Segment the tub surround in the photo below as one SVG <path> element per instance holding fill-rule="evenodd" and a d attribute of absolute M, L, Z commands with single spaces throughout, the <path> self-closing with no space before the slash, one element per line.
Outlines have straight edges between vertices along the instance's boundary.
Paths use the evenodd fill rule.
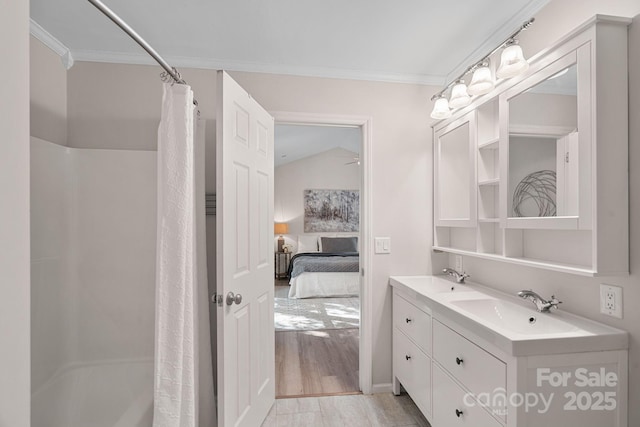
<path fill-rule="evenodd" d="M 153 391 L 154 319 L 155 260 L 156 152 L 80 149 L 65 147 L 37 138 L 31 138 L 31 254 L 32 258 L 31 301 L 31 426 L 113 426 L 127 412 L 122 425 L 138 426 L 128 420 L 147 417 L 145 400 Z"/>

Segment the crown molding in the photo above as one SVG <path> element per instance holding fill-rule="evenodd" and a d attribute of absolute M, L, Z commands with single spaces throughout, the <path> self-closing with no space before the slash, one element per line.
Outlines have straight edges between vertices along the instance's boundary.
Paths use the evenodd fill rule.
<path fill-rule="evenodd" d="M 446 83 L 450 82 L 456 77 L 466 70 L 466 68 L 481 59 L 507 38 L 526 21 L 532 17 L 548 4 L 550 0 L 532 0 L 509 20 L 503 24 L 477 48 L 471 53 L 452 70 L 449 73 L 446 77 Z"/>
<path fill-rule="evenodd" d="M 377 72 L 324 67 L 302 67 L 248 62 L 219 60 L 203 58 L 173 56 L 163 56 L 168 63 L 177 68 L 185 68 L 208 69 L 276 74 L 311 77 L 373 81 L 441 86 L 444 82 L 444 76 Z M 130 53 L 84 50 L 73 50 L 73 57 L 78 61 L 115 63 L 139 65 L 152 65 L 156 64 L 150 56 L 142 53 Z"/>
<path fill-rule="evenodd" d="M 74 62 L 73 56 L 69 48 L 47 31 L 34 20 L 30 18 L 30 34 L 32 35 L 57 54 L 59 55 L 64 66 L 68 70 L 73 66 Z"/>

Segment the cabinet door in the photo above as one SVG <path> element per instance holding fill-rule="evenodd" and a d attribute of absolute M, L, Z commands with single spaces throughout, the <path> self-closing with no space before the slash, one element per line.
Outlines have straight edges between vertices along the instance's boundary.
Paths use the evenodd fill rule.
<path fill-rule="evenodd" d="M 433 426 L 440 427 L 502 427 L 501 423 L 493 417 L 475 401 L 472 394 L 466 392 L 461 388 L 436 364 L 434 364 L 433 371 L 433 389 L 438 391 L 434 393 L 433 402 Z"/>
<path fill-rule="evenodd" d="M 434 138 L 434 200 L 435 222 L 437 226 L 468 227 L 475 227 L 477 223 L 477 193 L 476 189 L 477 145 L 476 112 L 474 111 L 466 115 L 442 128 L 435 131 Z"/>
<path fill-rule="evenodd" d="M 506 184 L 500 187 L 500 207 L 503 226 L 507 228 L 587 230 L 591 229 L 591 154 L 592 150 L 590 109 L 591 87 L 589 51 L 590 45 L 586 44 L 556 60 L 500 95 L 500 116 L 501 136 L 500 145 L 501 167 L 500 174 Z"/>
<path fill-rule="evenodd" d="M 398 329 L 394 327 L 393 336 L 393 368 L 394 376 L 401 383 L 423 414 L 431 414 L 431 359 L 426 355 Z"/>
<path fill-rule="evenodd" d="M 431 356 L 431 316 L 400 296 L 398 293 L 394 292 L 393 297 L 393 320 L 394 326 L 404 333 L 427 355 Z"/>

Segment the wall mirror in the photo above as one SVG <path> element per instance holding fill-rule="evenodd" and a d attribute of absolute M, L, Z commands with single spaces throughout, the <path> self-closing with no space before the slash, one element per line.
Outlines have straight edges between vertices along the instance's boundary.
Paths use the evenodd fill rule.
<path fill-rule="evenodd" d="M 469 227 L 476 225 L 476 199 L 475 182 L 476 176 L 475 137 L 476 133 L 475 118 L 475 111 L 452 123 L 445 128 L 435 131 L 435 179 L 436 221 L 438 225 Z"/>
<path fill-rule="evenodd" d="M 558 228 L 577 229 L 580 213 L 580 162 L 585 156 L 579 151 L 588 149 L 584 137 L 581 145 L 580 123 L 581 103 L 588 102 L 581 97 L 578 55 L 573 52 L 542 69 L 503 94 L 501 103 L 501 132 L 505 133 L 505 151 L 501 173 L 506 178 L 501 193 L 502 209 L 507 227 L 524 228 Z"/>

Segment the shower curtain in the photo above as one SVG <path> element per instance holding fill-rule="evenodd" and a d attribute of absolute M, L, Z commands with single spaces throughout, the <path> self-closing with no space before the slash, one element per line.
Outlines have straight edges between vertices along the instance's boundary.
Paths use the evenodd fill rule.
<path fill-rule="evenodd" d="M 215 425 L 215 403 L 213 399 L 213 380 L 209 331 L 205 230 L 204 147 L 204 124 L 194 112 L 193 93 L 188 85 L 164 84 L 161 121 L 158 132 L 158 207 L 157 220 L 155 362 L 153 427 L 211 427 Z"/>

